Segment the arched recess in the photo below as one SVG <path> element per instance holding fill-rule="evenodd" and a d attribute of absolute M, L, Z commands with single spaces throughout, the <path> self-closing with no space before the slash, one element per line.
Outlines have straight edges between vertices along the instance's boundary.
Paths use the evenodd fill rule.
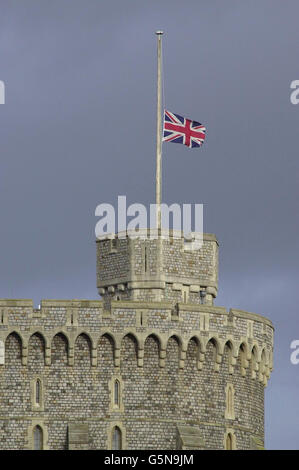
<path fill-rule="evenodd" d="M 115 426 L 112 430 L 112 450 L 122 450 L 122 433 L 119 427 L 117 426 Z"/>
<path fill-rule="evenodd" d="M 40 418 L 33 418 L 31 425 L 28 428 L 27 443 L 28 441 L 27 448 L 29 450 L 49 450 L 48 441 L 48 430 L 43 418 L 39 419 Z"/>
<path fill-rule="evenodd" d="M 217 355 L 219 350 L 219 346 L 217 340 L 214 338 L 210 338 L 206 346 L 205 360 L 204 363 L 204 370 L 214 371 L 215 370 L 216 362 Z"/>
<path fill-rule="evenodd" d="M 41 333 L 37 332 L 29 337 L 28 348 L 28 369 L 36 373 L 41 372 L 44 367 L 45 363 L 45 349 L 46 343 L 45 339 Z"/>
<path fill-rule="evenodd" d="M 202 405 L 201 401 L 203 396 L 202 389 L 202 375 L 198 369 L 198 363 L 200 351 L 200 344 L 198 338 L 193 337 L 189 339 L 187 345 L 186 358 L 184 363 L 184 367 L 181 371 L 181 386 L 177 388 L 180 393 L 177 397 L 180 404 L 180 414 L 182 418 L 188 420 L 191 416 L 195 421 L 202 418 Z M 181 392 L 188 389 L 188 393 Z"/>
<path fill-rule="evenodd" d="M 90 367 L 91 365 L 91 340 L 89 336 L 85 333 L 82 333 L 77 336 L 75 343 L 74 352 L 74 362 L 75 366 L 86 367 Z"/>
<path fill-rule="evenodd" d="M 124 379 L 127 375 L 130 376 L 135 372 L 136 373 L 137 364 L 138 350 L 138 345 L 136 337 L 130 333 L 123 337 L 121 342 L 120 361 L 120 371 Z"/>
<path fill-rule="evenodd" d="M 53 338 L 51 344 L 51 362 L 52 366 L 57 367 L 63 367 L 67 366 L 68 362 L 68 349 L 69 345 L 68 338 L 63 334 L 65 333 L 58 332 Z"/>
<path fill-rule="evenodd" d="M 178 370 L 179 366 L 180 352 L 180 338 L 179 338 L 175 335 L 174 335 L 170 337 L 169 338 L 167 342 L 166 353 L 166 368 L 169 372 L 171 374 Z"/>
<path fill-rule="evenodd" d="M 256 376 L 258 368 L 258 351 L 256 346 L 253 346 L 251 353 L 250 366 L 250 370 L 251 378 L 255 380 Z"/>
<path fill-rule="evenodd" d="M 187 370 L 195 372 L 198 367 L 198 362 L 200 354 L 201 346 L 199 341 L 197 337 L 193 337 L 189 339 L 187 346 L 185 365 L 185 367 Z"/>
<path fill-rule="evenodd" d="M 190 346 L 194 341 L 196 344 L 196 365 L 198 370 L 202 370 L 205 358 L 205 348 L 204 341 L 199 336 L 195 335 L 196 336 L 191 336 L 187 342 L 186 360 L 188 361 L 190 357 Z M 189 353 L 188 351 L 189 348 Z M 194 356 L 193 359 L 194 361 Z"/>
<path fill-rule="evenodd" d="M 44 446 L 43 439 L 43 432 L 42 428 L 38 425 L 36 425 L 33 430 L 33 449 L 36 450 L 43 450 Z"/>
<path fill-rule="evenodd" d="M 181 370 L 179 367 L 180 353 L 180 349 L 179 338 L 173 334 L 168 340 L 166 350 L 166 354 L 165 367 L 163 370 L 163 380 L 160 387 L 164 387 L 163 393 L 168 398 L 164 400 L 164 407 L 169 410 L 169 413 L 176 413 L 177 406 L 180 406 L 178 398 L 180 390 L 180 386 L 178 380 L 178 376 Z"/>
<path fill-rule="evenodd" d="M 247 358 L 247 351 L 248 347 L 247 347 L 246 343 L 242 342 L 239 347 L 237 360 L 238 368 L 242 376 L 245 377 L 247 373 L 248 366 L 249 364 Z"/>
<path fill-rule="evenodd" d="M 259 375 L 259 380 L 264 383 L 265 386 L 267 383 L 267 356 L 266 351 L 267 350 L 263 349 L 261 355 L 261 359 L 259 369 L 260 370 Z"/>
<path fill-rule="evenodd" d="M 107 447 L 110 450 L 125 450 L 126 448 L 126 430 L 122 422 L 120 421 L 114 421 L 116 422 L 111 422 L 108 428 L 108 432 Z"/>
<path fill-rule="evenodd" d="M 115 341 L 113 336 L 108 333 L 104 333 L 99 339 L 97 349 L 98 347 L 98 367 L 104 376 L 110 376 L 114 368 L 114 361 Z"/>
<path fill-rule="evenodd" d="M 160 416 L 161 412 L 161 403 L 164 399 L 164 395 L 160 388 L 165 386 L 164 376 L 165 369 L 160 365 L 162 360 L 164 364 L 165 358 L 161 359 L 160 358 L 160 339 L 156 334 L 151 334 L 145 339 L 144 348 L 144 357 L 143 374 L 145 386 L 142 388 L 140 400 L 147 414 L 156 417 Z M 163 356 L 165 357 L 166 353 L 164 349 Z M 159 400 L 156 399 L 159 395 Z"/>
<path fill-rule="evenodd" d="M 22 340 L 19 334 L 15 332 L 11 332 L 7 337 L 5 343 L 5 365 L 10 366 L 8 365 L 15 366 L 21 366 L 22 362 Z"/>
<path fill-rule="evenodd" d="M 236 437 L 234 432 L 233 429 L 228 429 L 225 434 L 224 437 L 224 449 L 227 450 L 236 450 Z"/>
<path fill-rule="evenodd" d="M 129 331 L 124 334 L 123 335 L 121 342 L 121 343 L 123 342 L 125 338 L 129 338 L 132 342 L 133 341 L 136 346 L 136 353 L 139 347 L 139 342 L 143 342 L 139 340 L 138 335 L 133 332 Z"/>
<path fill-rule="evenodd" d="M 225 343 L 223 353 L 222 363 L 221 368 L 222 366 L 222 371 L 225 373 L 233 374 L 234 370 L 233 346 L 232 342 L 229 340 Z"/>
<path fill-rule="evenodd" d="M 159 339 L 156 335 L 152 334 L 146 338 L 144 345 L 144 368 L 145 374 L 155 370 L 158 371 L 159 369 L 159 363 L 160 345 L 160 341 Z"/>
<path fill-rule="evenodd" d="M 24 374 L 24 368 L 22 364 L 22 337 L 15 332 L 11 332 L 7 337 L 5 343 L 5 366 L 1 368 L 1 390 L 0 399 L 2 416 L 13 414 L 18 416 L 24 414 L 24 398 L 29 396 L 29 390 L 27 378 Z"/>

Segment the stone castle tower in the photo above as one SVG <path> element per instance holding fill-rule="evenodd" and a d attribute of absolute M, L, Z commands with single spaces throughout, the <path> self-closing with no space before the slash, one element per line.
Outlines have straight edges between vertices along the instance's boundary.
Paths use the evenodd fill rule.
<path fill-rule="evenodd" d="M 37 311 L 29 300 L 0 300 L 0 449 L 260 449 L 264 447 L 264 390 L 272 368 L 273 326 L 269 320 L 257 314 L 214 306 L 218 285 L 218 242 L 213 234 L 204 234 L 203 246 L 199 248 L 191 241 L 185 241 L 181 233 L 171 232 L 170 238 L 162 234 L 158 239 L 131 237 L 130 233 L 120 234 L 113 239 L 103 238 L 97 241 L 97 284 L 102 300 L 95 301 L 77 300 L 44 300 Z"/>

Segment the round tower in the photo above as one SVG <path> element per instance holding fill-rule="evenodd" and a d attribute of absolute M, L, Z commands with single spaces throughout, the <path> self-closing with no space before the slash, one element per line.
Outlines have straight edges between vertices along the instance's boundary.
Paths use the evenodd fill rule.
<path fill-rule="evenodd" d="M 2 430 L 1 449 L 126 449 L 130 450 L 141 449 L 262 449 L 264 445 L 264 390 L 272 368 L 273 326 L 269 320 L 257 314 L 214 306 L 218 285 L 218 242 L 214 235 L 204 233 L 202 243 L 196 235 L 189 241 L 185 241 L 181 232 L 161 233 L 157 239 L 148 231 L 137 237 L 130 232 L 119 234 L 113 239 L 106 237 L 97 241 L 97 281 L 102 300 L 42 300 L 40 308 L 34 309 L 32 301 L 21 299 L 0 299 L 0 426 Z"/>
<path fill-rule="evenodd" d="M 214 234 L 204 234 L 202 244 L 197 246 L 195 233 L 191 241 L 186 241 L 180 232 L 162 232 L 160 237 L 151 239 L 150 232 L 143 232 L 137 237 L 132 233 L 121 233 L 112 238 L 104 237 L 97 241 L 97 281 L 99 292 L 103 298 L 105 318 L 110 318 L 116 344 L 115 349 L 114 377 L 119 385 L 121 406 L 113 409 L 113 420 L 122 437 L 124 447 L 135 449 L 259 449 L 264 447 L 264 390 L 272 368 L 273 326 L 269 320 L 257 314 L 214 306 L 218 285 L 218 242 Z"/>

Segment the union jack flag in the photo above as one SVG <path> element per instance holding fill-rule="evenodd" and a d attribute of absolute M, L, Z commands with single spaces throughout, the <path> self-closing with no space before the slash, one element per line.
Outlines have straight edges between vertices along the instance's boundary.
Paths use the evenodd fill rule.
<path fill-rule="evenodd" d="M 205 137 L 206 128 L 198 122 L 190 120 L 176 114 L 170 112 L 164 109 L 164 114 L 163 141 L 184 144 L 190 148 L 195 147 L 199 147 L 204 143 Z"/>

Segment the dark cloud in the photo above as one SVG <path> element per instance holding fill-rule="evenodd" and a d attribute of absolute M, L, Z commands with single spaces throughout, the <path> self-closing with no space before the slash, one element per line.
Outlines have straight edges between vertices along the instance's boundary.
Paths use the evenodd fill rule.
<path fill-rule="evenodd" d="M 193 151 L 174 145 L 164 146 L 164 202 L 205 203 L 205 231 L 217 233 L 220 243 L 220 291 L 217 304 L 265 313 L 275 324 L 275 369 L 266 392 L 266 435 L 268 448 L 298 448 L 297 432 L 299 367 L 290 365 L 290 341 L 299 338 L 296 293 L 298 282 L 298 163 L 297 148 L 299 108 L 290 103 L 290 82 L 299 78 L 297 59 L 299 38 L 298 21 L 299 6 L 296 1 L 281 2 L 277 0 L 241 2 L 231 0 L 207 2 L 167 0 L 163 2 L 72 0 L 32 1 L 22 2 L 12 0 L 1 4 L 0 31 L 0 79 L 6 83 L 6 104 L 0 107 L 1 172 L 0 176 L 1 250 L 0 297 L 33 298 L 37 305 L 41 298 L 97 298 L 95 272 L 94 209 L 101 202 L 116 203 L 117 195 L 126 194 L 129 202 L 151 203 L 154 197 L 155 145 L 155 29 L 165 29 L 164 44 L 165 93 L 167 108 L 202 122 L 207 125 L 207 141 L 202 149 Z"/>

